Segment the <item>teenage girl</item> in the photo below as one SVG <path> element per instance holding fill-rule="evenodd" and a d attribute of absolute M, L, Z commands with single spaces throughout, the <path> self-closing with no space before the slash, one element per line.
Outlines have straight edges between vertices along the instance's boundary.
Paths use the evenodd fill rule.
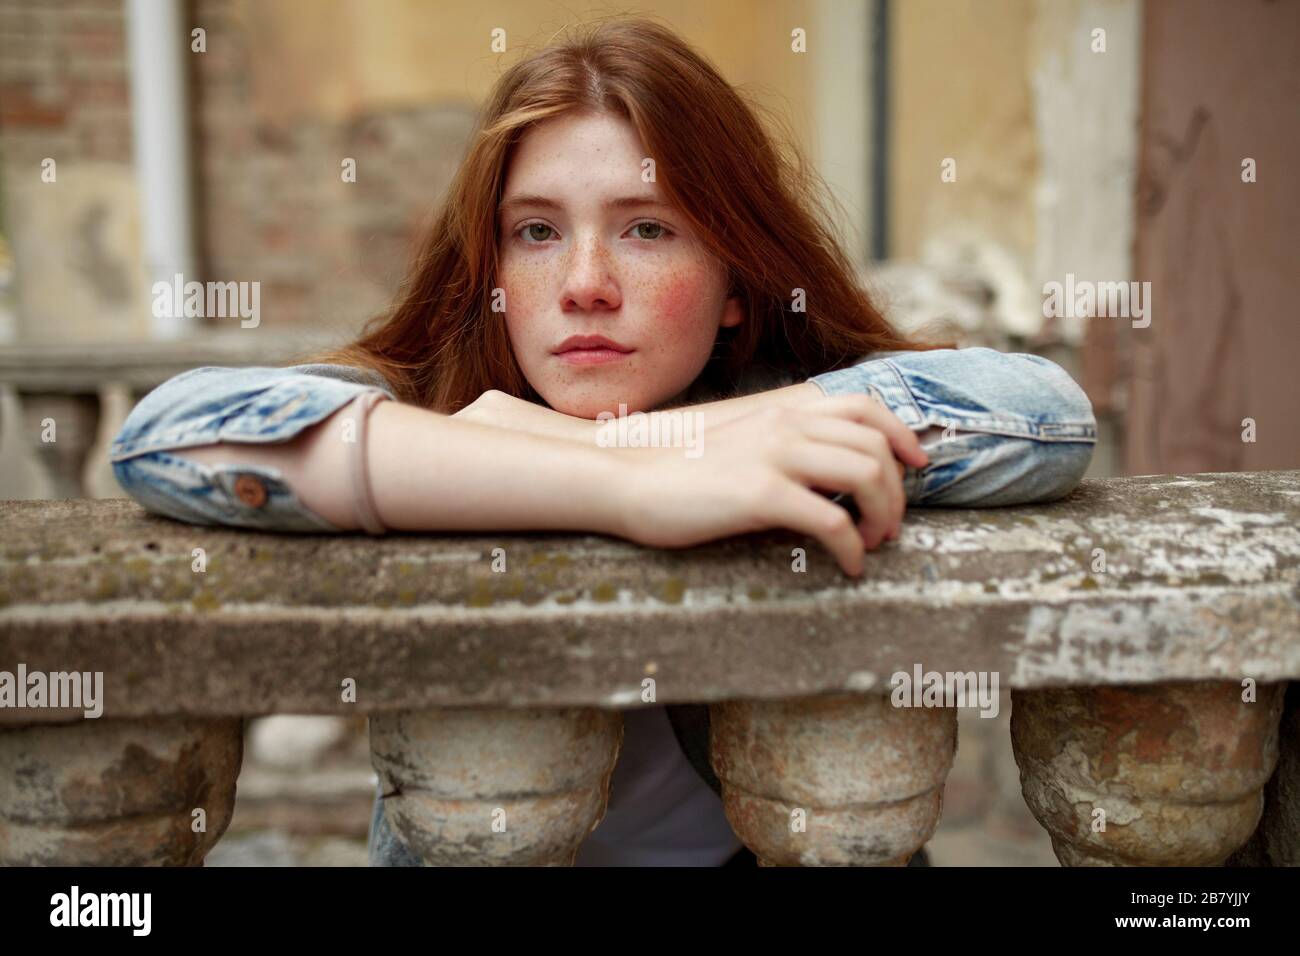
<path fill-rule="evenodd" d="M 395 305 L 345 347 L 284 368 L 199 368 L 174 377 L 139 402 L 113 445 L 111 457 L 123 488 L 150 510 L 191 522 L 284 531 L 586 531 L 618 536 L 650 547 L 677 548 L 765 528 L 788 528 L 818 540 L 847 576 L 862 575 L 865 553 L 898 536 L 907 504 L 981 506 L 1052 500 L 1073 489 L 1088 465 L 1097 433 L 1088 399 L 1063 370 L 1041 357 L 909 342 L 875 309 L 833 236 L 813 177 L 788 149 L 780 149 L 739 94 L 679 36 L 655 23 L 618 17 L 552 44 L 506 71 L 491 93 L 458 173 Z M 579 863 L 721 865 L 738 850 L 715 793 L 688 764 L 661 706 L 629 711 L 607 815 L 580 850 Z M 598 415 L 673 409 L 700 413 L 702 449 L 605 447 Z M 377 795 L 371 842 L 372 863 L 417 863 L 387 822 Z"/>

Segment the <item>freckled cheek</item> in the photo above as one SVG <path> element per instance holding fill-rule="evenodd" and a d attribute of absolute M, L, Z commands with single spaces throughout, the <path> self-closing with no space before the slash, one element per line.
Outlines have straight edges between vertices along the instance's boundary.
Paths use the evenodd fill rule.
<path fill-rule="evenodd" d="M 501 286 L 504 291 L 507 322 L 513 331 L 523 331 L 533 325 L 533 319 L 542 312 L 546 300 L 549 278 L 539 266 L 529 264 L 516 264 L 504 268 L 500 275 Z"/>
<path fill-rule="evenodd" d="M 659 342 L 672 346 L 674 351 L 694 352 L 698 348 L 705 348 L 712 344 L 717 328 L 710 297 L 714 293 L 707 275 L 677 272 L 661 278 L 649 300 L 654 310 L 648 319 L 655 329 L 668 334 L 654 336 Z"/>

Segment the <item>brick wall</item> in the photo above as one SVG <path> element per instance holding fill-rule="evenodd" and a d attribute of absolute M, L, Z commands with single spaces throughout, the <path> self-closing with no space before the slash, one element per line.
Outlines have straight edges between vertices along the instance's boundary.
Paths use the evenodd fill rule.
<path fill-rule="evenodd" d="M 131 134 L 123 7 L 121 0 L 0 0 L 0 126 L 6 163 L 36 162 L 55 151 L 76 159 L 127 163 L 131 162 Z"/>
<path fill-rule="evenodd" d="M 261 282 L 262 328 L 331 327 L 344 337 L 389 302 L 406 268 L 410 246 L 455 171 L 475 116 L 469 101 L 368 110 L 338 119 L 303 114 L 259 121 L 258 97 L 277 86 L 279 65 L 269 56 L 253 57 L 248 35 L 262 27 L 260 6 L 236 0 L 195 0 L 189 6 L 189 27 L 205 29 L 206 51 L 189 51 L 197 242 L 205 280 Z M 0 0 L 0 153 L 4 167 L 4 232 L 13 246 L 20 280 L 18 336 L 28 339 L 85 339 L 148 334 L 148 299 L 141 285 L 137 183 L 132 162 L 130 96 L 123 0 Z M 58 183 L 41 182 L 41 161 L 56 158 Z M 343 159 L 356 162 L 356 182 L 343 182 Z"/>
<path fill-rule="evenodd" d="M 336 326 L 342 335 L 387 304 L 403 275 L 411 243 L 458 164 L 475 113 L 470 103 L 367 112 L 338 121 L 303 114 L 286 120 L 258 120 L 257 95 L 276 81 L 276 65 L 253 58 L 247 38 L 258 27 L 256 6 L 221 0 L 198 0 L 193 7 L 193 22 L 207 31 L 207 53 L 193 55 L 201 246 L 211 279 L 261 281 L 263 319 L 278 325 L 302 324 Z M 343 159 L 356 161 L 356 182 L 343 182 Z"/>

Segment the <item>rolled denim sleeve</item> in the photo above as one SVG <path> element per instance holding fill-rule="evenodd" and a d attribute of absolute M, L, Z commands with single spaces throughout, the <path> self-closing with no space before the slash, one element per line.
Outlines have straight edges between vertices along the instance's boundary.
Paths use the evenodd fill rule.
<path fill-rule="evenodd" d="M 394 400 L 395 396 L 383 379 L 368 370 L 348 366 L 301 365 L 284 368 L 260 367 L 238 368 L 204 367 L 181 373 L 151 391 L 135 406 L 111 444 L 109 455 L 116 478 L 126 493 L 149 511 L 191 523 L 226 525 L 262 530 L 336 532 L 342 530 L 306 507 L 276 468 L 237 464 L 213 466 L 190 460 L 177 453 L 187 448 L 220 443 L 268 444 L 289 441 L 305 429 L 320 422 L 364 392 L 377 391 Z M 252 504 L 236 493 L 237 483 L 246 476 L 254 478 L 267 494 Z"/>
<path fill-rule="evenodd" d="M 1060 366 L 1038 355 L 1000 352 L 986 348 L 878 353 L 857 365 L 811 378 L 827 395 L 868 394 L 878 399 L 917 434 L 931 461 L 924 469 L 908 468 L 903 483 L 910 505 L 988 506 L 1049 501 L 1062 497 L 1077 486 L 1089 464 L 1096 442 L 1096 423 L 1090 403 L 1082 389 Z"/>

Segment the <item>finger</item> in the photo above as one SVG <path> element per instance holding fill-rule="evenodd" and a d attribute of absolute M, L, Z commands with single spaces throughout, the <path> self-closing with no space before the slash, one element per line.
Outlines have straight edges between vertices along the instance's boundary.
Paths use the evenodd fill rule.
<path fill-rule="evenodd" d="M 804 435 L 813 440 L 841 447 L 850 447 L 877 460 L 885 467 L 892 467 L 901 480 L 885 482 L 889 493 L 891 518 L 887 530 L 896 529 L 901 522 L 906 504 L 906 499 L 901 479 L 905 473 L 905 467 L 895 456 L 886 436 L 877 429 L 848 420 L 822 415 L 813 415 L 800 420 Z"/>
<path fill-rule="evenodd" d="M 845 573 L 858 578 L 864 570 L 864 554 L 863 541 L 848 511 L 792 481 L 787 485 L 787 491 L 774 497 L 770 503 L 772 510 L 768 517 L 774 524 L 815 538 L 830 552 Z"/>
<path fill-rule="evenodd" d="M 823 399 L 801 407 L 802 411 L 834 415 L 876 428 L 884 433 L 897 457 L 907 464 L 918 468 L 925 467 L 929 462 L 928 456 L 921 446 L 916 434 L 891 411 L 877 400 L 861 395 L 845 395 Z"/>
<path fill-rule="evenodd" d="M 919 437 L 889 409 L 881 403 L 873 399 L 868 399 L 865 411 L 864 423 L 876 428 L 884 433 L 888 439 L 891 447 L 899 459 L 916 468 L 922 468 L 929 464 L 929 457 L 921 445 Z"/>
<path fill-rule="evenodd" d="M 898 521 L 886 536 L 886 540 L 897 540 L 901 533 L 901 526 L 903 518 L 903 514 L 900 514 Z M 900 480 L 900 485 L 905 476 L 906 467 L 902 462 L 895 458 L 894 461 Z"/>
<path fill-rule="evenodd" d="M 852 492 L 861 514 L 860 531 L 864 543 L 868 549 L 876 548 L 896 522 L 889 483 L 900 484 L 895 468 L 859 451 L 838 446 L 806 441 L 791 449 L 788 473 L 806 485 L 833 491 Z"/>

